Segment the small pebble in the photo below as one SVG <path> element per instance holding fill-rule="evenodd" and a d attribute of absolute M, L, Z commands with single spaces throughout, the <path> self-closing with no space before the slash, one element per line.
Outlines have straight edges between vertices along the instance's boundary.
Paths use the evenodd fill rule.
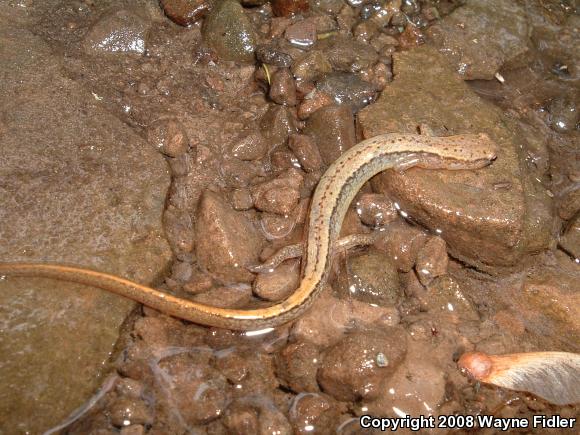
<path fill-rule="evenodd" d="M 362 222 L 366 225 L 373 227 L 383 226 L 397 219 L 398 217 L 398 213 L 392 200 L 387 196 L 383 194 L 365 193 L 360 195 L 356 201 L 356 210 Z"/>
<path fill-rule="evenodd" d="M 381 396 L 380 388 L 384 380 L 391 376 L 404 359 L 407 350 L 406 341 L 406 334 L 400 329 L 390 328 L 392 329 L 372 329 L 352 333 L 344 337 L 341 341 L 324 352 L 322 364 L 318 372 L 318 380 L 323 391 L 340 401 L 355 401 L 361 399 L 371 400 Z M 382 360 L 388 361 L 388 366 L 378 366 L 377 361 L 378 354 L 382 354 Z"/>
<path fill-rule="evenodd" d="M 580 118 L 579 117 L 578 108 L 574 102 L 565 98 L 555 98 L 550 103 L 548 108 L 550 115 L 550 125 L 552 129 L 560 133 L 568 133 L 576 129 L 578 123 Z"/>
<path fill-rule="evenodd" d="M 122 427 L 132 425 L 138 425 L 142 424 L 149 425 L 153 422 L 153 417 L 147 404 L 143 401 L 139 399 L 134 399 L 122 397 L 115 400 L 111 406 L 110 410 L 111 422 L 115 427 Z"/>
<path fill-rule="evenodd" d="M 292 259 L 286 261 L 269 273 L 260 273 L 256 278 L 253 285 L 253 291 L 256 296 L 266 300 L 275 302 L 284 300 L 295 291 L 298 286 L 300 279 L 300 261 Z"/>
<path fill-rule="evenodd" d="M 241 402 L 235 402 L 229 406 L 223 418 L 224 424 L 229 431 L 229 433 L 243 435 L 254 435 L 258 433 L 258 412 L 251 406 L 240 401 Z"/>
<path fill-rule="evenodd" d="M 316 42 L 317 36 L 315 22 L 309 19 L 303 19 L 287 27 L 285 33 L 285 38 L 293 45 L 302 48 L 306 48 L 312 46 Z"/>
<path fill-rule="evenodd" d="M 308 119 L 310 115 L 317 111 L 320 108 L 334 104 L 334 100 L 332 96 L 325 92 L 321 91 L 315 89 L 306 96 L 302 101 L 299 106 L 298 111 L 298 118 L 302 120 Z"/>
<path fill-rule="evenodd" d="M 419 251 L 427 240 L 427 235 L 418 228 L 400 221 L 394 221 L 385 227 L 379 239 L 375 242 L 374 246 L 378 249 L 386 253 L 394 262 L 399 270 L 403 272 L 409 272 L 414 266 Z"/>
<path fill-rule="evenodd" d="M 246 188 L 239 188 L 233 190 L 231 196 L 232 205 L 235 210 L 241 211 L 250 209 L 253 205 L 253 201 L 252 199 L 250 190 Z"/>
<path fill-rule="evenodd" d="M 209 9 L 209 2 L 205 0 L 160 0 L 160 3 L 166 15 L 174 22 L 182 26 L 188 26 L 203 18 Z"/>
<path fill-rule="evenodd" d="M 332 72 L 332 66 L 326 56 L 320 50 L 312 49 L 295 61 L 292 67 L 292 72 L 295 78 L 300 81 L 313 81 L 324 74 Z"/>
<path fill-rule="evenodd" d="M 289 137 L 288 146 L 293 152 L 306 172 L 312 172 L 321 169 L 323 165 L 322 159 L 319 151 L 313 139 L 306 135 L 298 134 L 294 134 Z"/>
<path fill-rule="evenodd" d="M 417 257 L 415 268 L 418 278 L 423 285 L 428 285 L 437 277 L 447 274 L 448 262 L 447 247 L 445 241 L 439 237 L 431 237 L 419 251 Z"/>
<path fill-rule="evenodd" d="M 317 371 L 321 361 L 321 357 L 318 348 L 309 342 L 300 341 L 289 344 L 276 354 L 275 363 L 277 376 L 281 379 L 284 385 L 297 393 L 304 392 L 316 392 L 320 391 L 316 378 Z"/>
<path fill-rule="evenodd" d="M 268 146 L 266 141 L 262 134 L 258 131 L 244 132 L 240 137 L 237 138 L 231 149 L 231 152 L 233 156 L 241 160 L 257 160 L 264 156 L 268 150 Z"/>
<path fill-rule="evenodd" d="M 284 105 L 293 106 L 297 105 L 296 89 L 293 77 L 289 70 L 286 68 L 281 68 L 272 75 L 269 96 L 275 103 Z"/>
<path fill-rule="evenodd" d="M 306 127 L 304 133 L 310 135 L 315 141 L 325 165 L 329 165 L 335 161 L 342 153 L 351 148 L 356 144 L 356 139 L 354 117 L 351 108 L 346 106 L 332 105 L 323 107 L 315 112 L 308 118 Z"/>
<path fill-rule="evenodd" d="M 340 411 L 339 404 L 330 397 L 324 394 L 318 393 L 303 393 L 296 396 L 292 402 L 289 413 L 289 418 L 296 435 L 305 435 L 313 433 L 330 433 L 329 429 L 335 427 Z"/>
<path fill-rule="evenodd" d="M 259 45 L 256 50 L 256 56 L 258 60 L 264 64 L 270 65 L 282 68 L 288 68 L 292 66 L 293 60 L 291 56 L 280 49 L 273 45 Z"/>
<path fill-rule="evenodd" d="M 189 140 L 184 127 L 179 121 L 172 119 L 161 119 L 151 124 L 147 129 L 147 139 L 150 144 L 164 154 L 170 157 L 176 157 L 186 152 L 189 146 Z"/>
<path fill-rule="evenodd" d="M 300 13 L 308 11 L 309 7 L 309 0 L 271 0 L 272 11 L 276 17 L 287 17 L 291 15 Z"/>

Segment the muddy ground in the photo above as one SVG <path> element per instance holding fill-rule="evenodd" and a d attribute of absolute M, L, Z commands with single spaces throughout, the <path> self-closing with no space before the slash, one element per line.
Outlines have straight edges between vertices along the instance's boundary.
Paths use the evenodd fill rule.
<path fill-rule="evenodd" d="M 0 261 L 44 261 L 76 264 L 119 275 L 195 301 L 227 308 L 252 308 L 283 300 L 299 285 L 300 260 L 287 260 L 271 273 L 254 274 L 246 268 L 264 261 L 280 247 L 302 242 L 311 194 L 327 166 L 358 141 L 386 132 L 441 135 L 486 132 L 498 145 L 496 162 L 478 171 L 423 170 L 385 171 L 363 187 L 347 214 L 341 235 L 381 233 L 374 245 L 337 253 L 329 285 L 310 311 L 296 321 L 274 330 L 240 333 L 187 323 L 100 290 L 51 280 L 0 277 L 0 434 L 41 433 L 92 434 L 365 433 L 358 425 L 358 416 L 479 415 L 526 417 L 540 414 L 579 418 L 578 406 L 555 406 L 535 396 L 472 382 L 458 371 L 456 361 L 467 350 L 495 354 L 551 350 L 580 352 L 580 230 L 579 17 L 577 1 L 568 1 L 262 0 L 101 0 L 0 0 Z M 492 430 L 463 429 L 467 432 L 496 433 Z"/>

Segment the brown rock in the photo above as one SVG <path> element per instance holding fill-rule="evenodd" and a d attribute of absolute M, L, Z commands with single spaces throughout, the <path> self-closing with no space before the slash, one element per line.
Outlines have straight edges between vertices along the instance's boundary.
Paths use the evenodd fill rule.
<path fill-rule="evenodd" d="M 316 87 L 319 90 L 331 96 L 336 104 L 347 105 L 354 111 L 358 111 L 372 102 L 375 98 L 377 89 L 370 81 L 370 77 L 361 77 L 362 74 L 358 74 L 341 72 L 332 72 L 325 75 L 317 80 Z M 369 76 L 372 70 L 368 69 L 369 73 L 365 71 L 365 75 Z"/>
<path fill-rule="evenodd" d="M 415 132 L 417 125 L 427 118 L 435 126 L 445 125 L 450 132 L 484 132 L 498 142 L 498 158 L 491 166 L 475 171 L 431 171 L 414 168 L 401 174 L 387 171 L 374 178 L 372 183 L 375 191 L 389 194 L 409 216 L 439 234 L 448 244 L 450 254 L 472 265 L 495 272 L 515 265 L 527 250 L 537 252 L 549 244 L 552 221 L 550 200 L 545 193 L 538 191 L 528 174 L 522 172 L 516 152 L 519 140 L 511 121 L 503 117 L 501 112 L 478 98 L 450 67 L 442 56 L 426 45 L 414 50 L 398 53 L 394 61 L 396 80 L 384 90 L 378 101 L 360 112 L 358 118 L 362 137 L 367 138 L 385 132 Z M 417 64 L 430 65 L 428 72 L 417 68 Z M 498 190 L 493 186 L 506 184 L 510 187 Z"/>
<path fill-rule="evenodd" d="M 427 30 L 427 35 L 440 49 L 466 78 L 470 80 L 477 79 L 491 80 L 497 72 L 507 63 L 512 68 L 522 64 L 529 51 L 529 37 L 530 31 L 525 12 L 522 6 L 507 0 L 491 0 L 481 3 L 470 3 L 456 9 L 436 24 Z"/>
<path fill-rule="evenodd" d="M 298 260 L 287 260 L 270 273 L 263 273 L 259 274 L 254 281 L 253 287 L 253 291 L 255 295 L 263 299 L 274 302 L 284 300 L 295 291 L 298 286 L 300 279 L 300 264 Z"/>
<path fill-rule="evenodd" d="M 224 160 L 220 168 L 220 171 L 224 181 L 228 187 L 235 188 L 243 188 L 248 186 L 256 175 L 262 172 L 262 164 L 258 161 L 245 161 L 233 158 Z"/>
<path fill-rule="evenodd" d="M 184 127 L 179 121 L 172 119 L 160 119 L 149 126 L 147 130 L 147 139 L 150 144 L 164 154 L 170 157 L 176 157 L 186 152 L 189 146 L 189 141 Z"/>
<path fill-rule="evenodd" d="M 318 50 L 312 49 L 296 60 L 292 67 L 292 72 L 296 80 L 308 82 L 313 81 L 324 74 L 332 71 L 332 66 L 325 54 Z"/>
<path fill-rule="evenodd" d="M 317 377 L 323 391 L 341 401 L 353 401 L 361 399 L 372 400 L 382 395 L 381 384 L 392 375 L 404 358 L 407 350 L 406 335 L 401 329 L 376 329 L 353 333 L 346 336 L 341 341 L 324 352 L 322 363 Z"/>
<path fill-rule="evenodd" d="M 244 132 L 239 138 L 237 138 L 231 149 L 231 152 L 233 156 L 241 160 L 257 160 L 264 156 L 268 150 L 268 146 L 266 140 L 259 131 Z"/>
<path fill-rule="evenodd" d="M 316 42 L 317 36 L 316 25 L 314 21 L 310 19 L 302 19 L 288 26 L 285 31 L 285 39 L 293 45 L 302 48 L 306 48 L 312 46 Z"/>
<path fill-rule="evenodd" d="M 311 114 L 315 112 L 319 109 L 326 106 L 332 105 L 334 103 L 334 99 L 331 96 L 324 92 L 316 90 L 313 90 L 305 96 L 300 105 L 298 109 L 298 115 L 299 119 L 304 120 L 309 118 Z"/>
<path fill-rule="evenodd" d="M 321 360 L 319 351 L 317 347 L 308 342 L 295 342 L 288 345 L 277 354 L 275 361 L 276 373 L 286 387 L 297 393 L 304 392 L 318 392 L 319 388 L 316 379 L 317 371 Z"/>
<path fill-rule="evenodd" d="M 287 107 L 276 105 L 272 105 L 260 120 L 260 128 L 264 136 L 267 140 L 271 148 L 284 145 L 286 142 L 289 135 L 298 132 L 297 121 L 295 116 Z"/>
<path fill-rule="evenodd" d="M 144 424 L 149 425 L 153 422 L 153 416 L 151 411 L 148 406 L 143 400 L 126 398 L 117 398 L 110 406 L 111 423 L 117 427 L 122 427 L 135 424 L 136 425 Z"/>
<path fill-rule="evenodd" d="M 258 433 L 258 413 L 252 406 L 239 402 L 233 402 L 228 408 L 223 418 L 226 428 L 232 433 L 243 435 L 253 435 Z"/>
<path fill-rule="evenodd" d="M 286 186 L 280 186 L 265 191 L 258 196 L 254 201 L 254 205 L 258 210 L 277 214 L 285 216 L 291 214 L 290 213 L 298 203 L 300 196 L 299 190 Z"/>
<path fill-rule="evenodd" d="M 232 207 L 236 210 L 247 210 L 253 207 L 253 201 L 249 189 L 243 188 L 239 188 L 241 189 L 236 189 L 232 192 L 231 197 Z"/>
<path fill-rule="evenodd" d="M 432 282 L 434 278 L 447 274 L 448 260 L 446 245 L 445 241 L 439 237 L 430 237 L 418 253 L 415 268 L 418 278 L 423 285 L 427 285 Z"/>
<path fill-rule="evenodd" d="M 245 269 L 247 265 L 256 264 L 261 246 L 261 241 L 257 231 L 247 219 L 242 214 L 231 209 L 218 194 L 207 190 L 202 195 L 197 212 L 197 223 L 196 227 L 197 247 L 196 251 L 199 264 L 215 277 L 226 282 L 245 282 L 250 283 L 253 279 L 253 275 Z"/>
<path fill-rule="evenodd" d="M 306 172 L 312 172 L 320 169 L 323 165 L 322 159 L 320 153 L 313 140 L 313 139 L 306 135 L 298 134 L 294 134 L 289 137 L 288 146 L 294 153 L 297 157 L 301 165 Z"/>
<path fill-rule="evenodd" d="M 394 306 L 400 301 L 402 294 L 400 283 L 396 267 L 389 257 L 381 252 L 372 249 L 365 252 L 351 255 L 349 255 L 345 261 L 347 267 L 341 268 L 336 285 L 337 291 L 343 298 L 353 297 L 358 300 L 371 304 L 375 304 L 381 306 Z"/>
<path fill-rule="evenodd" d="M 272 76 L 269 94 L 270 97 L 275 103 L 284 105 L 293 106 L 297 105 L 296 88 L 293 78 L 288 68 L 279 68 Z"/>
<path fill-rule="evenodd" d="M 295 322 L 291 335 L 293 340 L 300 341 L 306 341 L 321 347 L 329 346 L 339 341 L 347 330 L 351 329 L 353 324 L 364 326 L 394 326 L 399 323 L 400 317 L 397 310 L 392 307 L 381 307 L 354 300 L 343 300 L 330 295 L 329 290 L 325 290 L 314 303 L 313 307 Z M 320 313 L 327 313 L 324 317 Z"/>
<path fill-rule="evenodd" d="M 309 434 L 313 432 L 312 428 L 316 428 L 318 432 L 330 431 L 338 426 L 338 419 L 340 412 L 340 408 L 338 403 L 330 397 L 319 393 L 303 393 L 296 396 L 293 401 L 290 409 L 289 416 L 290 421 L 294 429 L 294 434 Z"/>
<path fill-rule="evenodd" d="M 366 225 L 373 227 L 384 226 L 392 222 L 397 219 L 398 213 L 393 201 L 387 196 L 382 194 L 369 193 L 365 193 L 356 198 L 356 211 L 362 222 Z"/>
<path fill-rule="evenodd" d="M 161 379 L 157 380 L 163 385 L 163 393 L 160 397 L 168 397 L 169 401 L 187 425 L 196 425 L 206 423 L 216 419 L 224 413 L 228 401 L 227 392 L 227 381 L 218 371 L 209 367 L 197 356 L 190 353 L 179 353 L 162 359 L 158 364 Z"/>
<path fill-rule="evenodd" d="M 399 221 L 395 221 L 385 227 L 379 239 L 375 242 L 374 246 L 378 249 L 386 253 L 394 262 L 399 270 L 403 272 L 408 272 L 413 268 L 419 251 L 427 241 L 427 235 L 417 227 Z"/>
<path fill-rule="evenodd" d="M 449 276 L 442 276 L 434 279 L 427 289 L 426 300 L 424 301 L 430 313 L 437 314 L 444 314 L 452 317 L 454 322 L 461 320 L 480 320 L 479 314 L 471 299 L 466 295 L 457 281 Z"/>
<path fill-rule="evenodd" d="M 160 0 L 160 3 L 165 13 L 171 20 L 180 25 L 184 26 L 188 26 L 203 18 L 209 8 L 209 3 L 205 0 Z"/>
<path fill-rule="evenodd" d="M 191 252 L 194 246 L 194 233 L 192 217 L 187 211 L 179 210 L 170 204 L 163 215 L 163 218 L 165 233 L 168 240 L 173 248 L 180 252 Z"/>
<path fill-rule="evenodd" d="M 196 294 L 193 298 L 194 301 L 207 305 L 223 308 L 241 308 L 245 306 L 250 302 L 252 294 L 250 286 L 245 284 L 240 284 L 236 285 L 230 285 L 230 286 L 214 288 L 200 294 Z"/>
<path fill-rule="evenodd" d="M 580 186 L 575 187 L 566 192 L 558 201 L 558 214 L 562 219 L 567 220 L 571 219 L 576 213 L 580 211 Z"/>
<path fill-rule="evenodd" d="M 117 55 L 122 54 L 130 54 L 143 55 L 146 50 L 146 41 L 151 23 L 146 20 L 134 11 L 121 9 L 105 15 L 100 18 L 93 26 L 86 35 L 83 42 L 84 49 L 89 54 L 94 54 L 98 55 L 107 54 Z"/>
<path fill-rule="evenodd" d="M 285 17 L 302 12 L 308 11 L 309 7 L 309 2 L 306 0 L 271 0 L 272 10 L 275 16 L 280 17 Z"/>
<path fill-rule="evenodd" d="M 303 172 L 297 169 L 291 168 L 274 179 L 252 187 L 252 196 L 254 200 L 254 204 L 259 210 L 288 216 L 297 204 L 300 196 L 299 191 L 303 181 Z"/>
<path fill-rule="evenodd" d="M 292 168 L 300 168 L 300 164 L 297 158 L 293 153 L 286 149 L 281 149 L 276 151 L 275 151 L 270 154 L 270 162 L 272 166 L 273 171 L 280 171 Z"/>
<path fill-rule="evenodd" d="M 333 162 L 344 152 L 356 144 L 356 140 L 353 115 L 349 107 L 333 105 L 321 108 L 312 114 L 308 120 L 304 133 L 313 137 L 317 145 L 325 165 L 329 165 Z"/>
<path fill-rule="evenodd" d="M 203 41 L 216 51 L 221 59 L 233 61 L 253 63 L 255 62 L 254 52 L 256 47 L 256 33 L 252 23 L 246 15 L 242 6 L 236 0 L 225 0 L 218 2 L 214 2 L 211 9 L 204 20 L 202 30 Z"/>
<path fill-rule="evenodd" d="M 357 72 L 370 67 L 376 63 L 378 56 L 374 49 L 368 44 L 345 35 L 337 35 L 322 40 L 316 45 L 316 49 L 321 50 L 325 55 L 335 71 L 352 72 Z"/>
<path fill-rule="evenodd" d="M 404 363 L 400 365 L 390 378 L 386 380 L 382 387 L 382 391 L 388 391 L 390 394 L 381 394 L 375 402 L 364 402 L 365 413 L 382 417 L 391 416 L 395 407 L 408 415 L 415 417 L 434 414 L 445 397 L 445 387 L 446 383 L 444 370 L 427 354 L 432 351 L 431 347 L 424 348 L 423 342 L 411 342 Z"/>
<path fill-rule="evenodd" d="M 0 107 L 0 147 L 2 151 L 0 182 L 0 262 L 30 261 L 75 264 L 124 277 L 149 285 L 165 273 L 171 258 L 171 252 L 164 236 L 161 222 L 170 179 L 165 160 L 133 130 L 94 98 L 86 87 L 69 76 L 63 56 L 20 20 L 25 15 L 4 4 L 0 13 Z M 50 279 L 8 278 L 0 281 L 0 301 L 4 321 L 0 342 L 2 361 L 0 389 L 0 432 L 41 433 L 58 424 L 95 394 L 107 373 L 106 363 L 114 352 L 120 329 L 135 306 L 134 302 L 94 288 Z"/>

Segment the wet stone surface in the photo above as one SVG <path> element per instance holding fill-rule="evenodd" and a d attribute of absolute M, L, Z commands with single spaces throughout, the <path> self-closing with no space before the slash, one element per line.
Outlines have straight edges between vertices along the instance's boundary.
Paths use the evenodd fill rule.
<path fill-rule="evenodd" d="M 493 266 L 513 267 L 528 250 L 535 249 L 538 241 L 547 240 L 551 227 L 551 201 L 546 193 L 538 193 L 529 174 L 521 172 L 516 152 L 518 139 L 507 127 L 499 111 L 468 91 L 465 85 L 448 66 L 446 60 L 433 49 L 426 47 L 396 55 L 394 64 L 397 80 L 383 92 L 376 104 L 362 111 L 358 119 L 363 136 L 367 137 L 391 131 L 412 131 L 424 121 L 437 128 L 444 126 L 455 133 L 485 131 L 500 144 L 497 161 L 488 168 L 477 171 L 453 171 L 439 172 L 411 169 L 403 175 L 393 172 L 380 174 L 373 182 L 374 188 L 399 200 L 401 209 L 410 216 L 439 233 L 449 245 L 450 253 L 471 264 L 488 269 Z M 414 62 L 431 64 L 430 73 L 417 75 Z M 441 105 L 443 99 L 454 104 Z M 504 189 L 497 189 L 498 185 L 509 185 Z"/>
<path fill-rule="evenodd" d="M 0 14 L 2 73 L 5 78 L 0 86 L 3 124 L 11 134 L 3 134 L 0 140 L 2 152 L 0 231 L 1 236 L 0 259 L 4 261 L 37 261 L 60 262 L 93 268 L 145 283 L 155 282 L 170 262 L 170 251 L 161 229 L 161 220 L 169 178 L 168 168 L 159 153 L 124 124 L 105 110 L 86 89 L 63 76 L 61 64 L 44 42 L 26 30 L 16 28 Z M 1 340 L 2 366 L 0 431 L 11 433 L 27 431 L 38 432 L 58 423 L 83 403 L 97 387 L 126 317 L 135 306 L 133 302 L 92 288 L 44 279 L 5 279 L 0 282 L 0 302 L 4 326 Z"/>

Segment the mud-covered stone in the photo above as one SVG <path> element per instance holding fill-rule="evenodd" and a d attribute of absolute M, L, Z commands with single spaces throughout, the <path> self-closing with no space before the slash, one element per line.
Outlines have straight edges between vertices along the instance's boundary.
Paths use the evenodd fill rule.
<path fill-rule="evenodd" d="M 242 6 L 236 0 L 225 0 L 220 2 L 216 2 L 211 10 L 205 18 L 202 33 L 205 42 L 217 52 L 219 57 L 225 60 L 230 60 L 244 62 L 253 62 L 256 45 L 256 34 L 251 22 L 245 14 Z"/>
<path fill-rule="evenodd" d="M 85 37 L 83 44 L 85 51 L 90 54 L 118 54 L 129 53 L 141 55 L 145 53 L 148 32 L 151 24 L 134 11 L 128 9 L 126 10 L 120 10 L 104 16 L 97 21 Z"/>
<path fill-rule="evenodd" d="M 529 53 L 529 39 L 530 29 L 522 6 L 509 0 L 490 0 L 485 2 L 470 2 L 456 9 L 450 14 L 427 30 L 427 35 L 433 41 L 455 66 L 456 70 L 468 80 L 478 79 L 491 80 L 501 68 L 521 66 Z"/>
<path fill-rule="evenodd" d="M 276 103 L 290 106 L 294 106 L 297 104 L 296 89 L 293 78 L 290 72 L 287 68 L 281 68 L 275 72 L 272 76 L 269 94 L 270 98 Z"/>
<path fill-rule="evenodd" d="M 327 395 L 320 393 L 303 393 L 296 396 L 292 402 L 289 414 L 289 419 L 294 429 L 294 434 L 305 435 L 314 431 L 319 432 L 329 431 L 339 426 L 338 419 L 341 409 L 340 404 Z"/>
<path fill-rule="evenodd" d="M 356 198 L 356 211 L 362 222 L 366 225 L 373 227 L 385 226 L 397 219 L 398 213 L 393 201 L 386 195 L 371 193 L 365 193 Z"/>
<path fill-rule="evenodd" d="M 163 235 L 161 220 L 169 181 L 168 170 L 164 158 L 126 125 L 101 106 L 87 88 L 70 80 L 51 47 L 16 23 L 13 17 L 0 13 L 0 101 L 3 128 L 0 137 L 1 164 L 0 183 L 0 261 L 52 262 L 74 264 L 114 274 L 146 284 L 153 284 L 168 266 L 171 254 Z M 133 302 L 98 289 L 46 279 L 8 278 L 0 281 L 0 310 L 4 322 L 0 339 L 1 366 L 0 371 L 0 432 L 21 432 L 40 433 L 57 424 L 93 395 L 101 382 L 123 322 L 135 306 Z"/>
<path fill-rule="evenodd" d="M 218 279 L 227 282 L 249 282 L 253 281 L 253 275 L 245 269 L 245 266 L 256 264 L 261 246 L 261 240 L 257 231 L 249 220 L 240 212 L 234 210 L 217 194 L 208 190 L 202 195 L 197 212 L 196 239 L 197 243 L 196 250 L 199 263 L 211 274 Z"/>
<path fill-rule="evenodd" d="M 369 251 L 348 256 L 345 261 L 346 265 L 339 274 L 336 287 L 338 292 L 345 298 L 352 297 L 361 301 L 382 306 L 394 306 L 401 300 L 402 294 L 396 265 L 387 255 L 377 250 L 369 250 Z"/>
<path fill-rule="evenodd" d="M 333 163 L 340 155 L 356 144 L 356 140 L 353 115 L 351 109 L 346 106 L 340 106 L 332 105 L 323 107 L 312 114 L 308 120 L 304 133 L 313 137 L 317 145 L 323 160 L 326 165 Z"/>
<path fill-rule="evenodd" d="M 323 360 L 317 378 L 324 392 L 341 401 L 354 401 L 360 399 L 374 400 L 381 395 L 381 384 L 392 375 L 404 358 L 407 350 L 405 333 L 399 329 L 391 328 L 389 329 L 371 329 L 346 335 L 340 342 L 323 352 Z"/>
<path fill-rule="evenodd" d="M 160 0 L 161 7 L 167 16 L 176 23 L 183 26 L 188 26 L 198 21 L 203 18 L 209 9 L 209 2 L 206 0 Z"/>
<path fill-rule="evenodd" d="M 308 11 L 309 9 L 309 0 L 271 0 L 272 10 L 275 16 L 280 17 L 286 17 L 295 14 Z"/>
<path fill-rule="evenodd" d="M 274 301 L 280 301 L 286 298 L 295 291 L 298 286 L 300 279 L 300 263 L 296 260 L 288 260 L 280 265 L 270 273 L 262 273 L 257 276 L 253 285 L 253 290 L 254 294 L 265 300 Z"/>
<path fill-rule="evenodd" d="M 324 75 L 321 79 L 316 82 L 317 89 L 331 96 L 336 103 L 351 106 L 353 110 L 357 111 L 368 105 L 374 100 L 376 93 L 376 89 L 374 85 L 362 80 L 357 75 L 350 73 L 338 72 Z"/>
<path fill-rule="evenodd" d="M 275 363 L 277 375 L 287 387 L 297 393 L 304 392 L 316 392 L 320 390 L 316 380 L 317 371 L 320 364 L 320 353 L 317 347 L 308 342 L 297 342 L 286 345 L 276 356 Z"/>
<path fill-rule="evenodd" d="M 390 378 L 386 380 L 382 387 L 389 394 L 381 394 L 374 402 L 364 402 L 365 413 L 382 417 L 390 416 L 394 406 L 407 415 L 416 417 L 434 414 L 445 397 L 446 375 L 444 370 L 433 359 L 428 357 L 427 352 L 432 351 L 430 347 L 425 348 L 415 342 L 410 342 L 407 355 L 404 361 L 397 369 Z"/>
<path fill-rule="evenodd" d="M 295 154 L 304 170 L 308 172 L 312 172 L 320 169 L 323 165 L 322 158 L 319 151 L 314 142 L 308 135 L 296 134 L 289 137 L 288 146 Z"/>
<path fill-rule="evenodd" d="M 430 237 L 418 253 L 415 269 L 420 282 L 424 285 L 428 285 L 435 278 L 447 274 L 448 258 L 446 244 L 442 238 L 438 237 Z"/>

